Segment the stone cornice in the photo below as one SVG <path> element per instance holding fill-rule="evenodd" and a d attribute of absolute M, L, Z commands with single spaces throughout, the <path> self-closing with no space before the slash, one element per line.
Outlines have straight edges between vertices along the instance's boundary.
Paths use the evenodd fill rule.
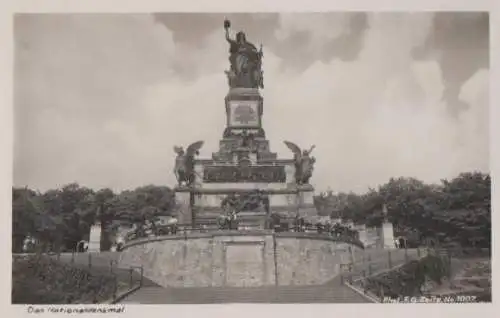
<path fill-rule="evenodd" d="M 300 239 L 319 240 L 335 242 L 355 245 L 360 248 L 364 248 L 361 242 L 345 240 L 341 238 L 337 238 L 327 234 L 293 232 L 272 233 L 274 232 L 270 230 L 250 230 L 246 231 L 238 230 L 218 230 L 216 231 L 202 233 L 198 232 L 194 233 L 188 233 L 176 234 L 165 236 L 160 236 L 149 238 L 143 238 L 134 240 L 126 243 L 122 248 L 125 249 L 137 245 L 172 240 L 204 239 L 215 239 L 216 237 L 233 236 L 245 236 L 249 237 L 254 236 L 270 236 L 274 235 L 277 239 Z"/>
<path fill-rule="evenodd" d="M 273 164 L 277 165 L 290 164 L 294 163 L 294 159 L 261 159 L 257 161 L 260 164 Z"/>
<path fill-rule="evenodd" d="M 261 165 L 266 166 L 270 165 L 275 166 L 293 164 L 295 160 L 291 159 L 259 159 L 256 165 Z M 232 160 L 224 161 L 217 161 L 213 159 L 205 158 L 207 159 L 201 159 L 199 158 L 194 160 L 195 164 L 210 165 L 215 165 L 219 164 L 223 165 L 227 164 L 228 165 L 235 165 L 233 161 Z"/>
<path fill-rule="evenodd" d="M 237 96 L 235 97 L 245 96 L 249 96 L 256 97 L 259 99 L 263 99 L 258 89 L 254 88 L 230 88 L 226 96 L 227 97 L 232 96 L 230 97 Z"/>
<path fill-rule="evenodd" d="M 215 195 L 220 194 L 237 193 L 246 193 L 254 191 L 254 189 L 246 189 L 224 188 L 213 189 L 203 188 L 178 187 L 173 190 L 176 192 L 180 192 L 184 193 L 189 192 L 195 194 L 211 194 Z M 303 187 L 298 187 L 278 189 L 261 189 L 261 192 L 268 194 L 297 194 L 300 192 L 311 192 L 315 190 L 312 186 L 308 187 L 302 186 Z"/>
<path fill-rule="evenodd" d="M 271 213 L 276 212 L 296 212 L 297 209 L 315 209 L 316 207 L 312 204 L 303 204 L 298 206 L 296 205 L 292 205 L 270 206 Z M 200 214 L 203 214 L 203 212 L 209 212 L 207 213 L 223 211 L 221 207 L 213 206 L 199 206 L 195 205 L 194 207 L 193 205 L 193 210 Z"/>

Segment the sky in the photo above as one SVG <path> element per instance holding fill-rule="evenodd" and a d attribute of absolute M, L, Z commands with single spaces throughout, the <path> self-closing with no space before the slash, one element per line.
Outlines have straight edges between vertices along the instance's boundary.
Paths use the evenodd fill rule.
<path fill-rule="evenodd" d="M 208 157 L 217 150 L 225 125 L 224 95 L 229 91 L 224 72 L 228 67 L 228 46 L 224 39 L 223 19 L 226 15 L 232 22 L 232 33 L 242 30 L 247 33 L 247 39 L 264 50 L 264 128 L 273 150 L 286 159 L 293 156 L 282 141 L 289 140 L 304 148 L 317 145 L 313 153 L 317 160 L 311 183 L 319 190 L 362 192 L 398 176 L 413 177 L 429 182 L 452 178 L 462 172 L 475 170 L 489 172 L 489 52 L 488 15 L 481 13 L 354 13 L 330 13 L 242 14 L 166 13 L 144 14 L 21 14 L 16 16 L 14 27 L 15 52 L 14 91 L 14 186 L 26 186 L 43 191 L 73 182 L 96 189 L 108 187 L 119 191 L 149 184 L 173 185 L 174 144 L 185 146 L 197 140 L 205 140 L 200 157 Z"/>

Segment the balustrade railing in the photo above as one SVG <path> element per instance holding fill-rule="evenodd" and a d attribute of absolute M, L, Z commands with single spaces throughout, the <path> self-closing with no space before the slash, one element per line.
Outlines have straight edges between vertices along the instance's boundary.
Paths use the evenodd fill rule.
<path fill-rule="evenodd" d="M 240 227 L 230 226 L 204 225 L 195 226 L 188 224 L 164 225 L 157 226 L 153 229 L 145 230 L 133 230 L 125 234 L 125 243 L 129 243 L 139 239 L 159 237 L 173 235 L 184 235 L 196 233 L 219 233 L 222 231 L 234 231 L 243 233 L 249 231 L 253 232 L 266 231 L 271 231 L 274 233 L 282 233 L 287 234 L 295 233 L 300 236 L 309 235 L 319 235 L 340 241 L 353 244 L 359 247 L 364 248 L 363 244 L 355 235 L 354 231 L 348 234 L 336 231 L 330 228 L 320 225 L 308 224 L 299 226 L 295 225 L 290 226 L 290 225 L 283 226 L 283 223 L 272 226 L 268 224 L 266 227 L 259 229 L 252 228 L 246 229 Z"/>

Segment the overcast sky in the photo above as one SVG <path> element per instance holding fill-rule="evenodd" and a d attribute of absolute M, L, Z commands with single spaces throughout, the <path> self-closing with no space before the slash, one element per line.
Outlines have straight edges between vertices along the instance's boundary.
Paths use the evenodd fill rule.
<path fill-rule="evenodd" d="M 409 176 L 432 182 L 472 170 L 489 171 L 488 134 L 488 79 L 489 75 L 488 16 L 480 13 L 367 13 L 330 13 L 326 14 L 230 14 L 233 31 L 246 30 L 248 40 L 264 47 L 264 126 L 273 150 L 285 157 L 292 157 L 282 140 L 290 140 L 305 148 L 315 143 L 316 168 L 311 182 L 318 190 L 353 191 L 359 192 L 398 176 Z M 76 181 L 83 185 L 95 188 L 129 189 L 146 184 L 171 185 L 176 181 L 172 171 L 174 157 L 173 146 L 205 139 L 201 155 L 208 157 L 217 149 L 225 124 L 224 97 L 228 89 L 224 71 L 228 66 L 228 49 L 224 36 L 223 14 L 60 14 L 17 15 L 15 23 L 15 114 L 14 185 L 44 190 Z"/>

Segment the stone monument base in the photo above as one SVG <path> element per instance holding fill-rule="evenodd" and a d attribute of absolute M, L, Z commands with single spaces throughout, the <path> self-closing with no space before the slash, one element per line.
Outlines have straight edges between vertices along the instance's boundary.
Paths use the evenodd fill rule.
<path fill-rule="evenodd" d="M 251 229 L 264 228 L 267 220 L 270 214 L 275 213 L 287 219 L 294 219 L 297 215 L 301 217 L 309 217 L 318 215 L 315 207 L 313 194 L 314 189 L 311 185 L 291 186 L 285 184 L 280 187 L 269 187 L 269 185 L 262 184 L 258 189 L 269 199 L 269 211 L 263 204 L 252 210 L 245 209 L 237 213 L 238 222 L 242 230 L 246 228 Z M 232 194 L 240 195 L 253 192 L 256 188 L 243 188 L 228 184 L 228 188 L 219 187 L 219 189 L 214 189 L 190 187 L 179 187 L 175 189 L 177 206 L 177 216 L 179 223 L 194 226 L 217 226 L 217 219 L 226 212 L 222 207 L 222 200 Z"/>

